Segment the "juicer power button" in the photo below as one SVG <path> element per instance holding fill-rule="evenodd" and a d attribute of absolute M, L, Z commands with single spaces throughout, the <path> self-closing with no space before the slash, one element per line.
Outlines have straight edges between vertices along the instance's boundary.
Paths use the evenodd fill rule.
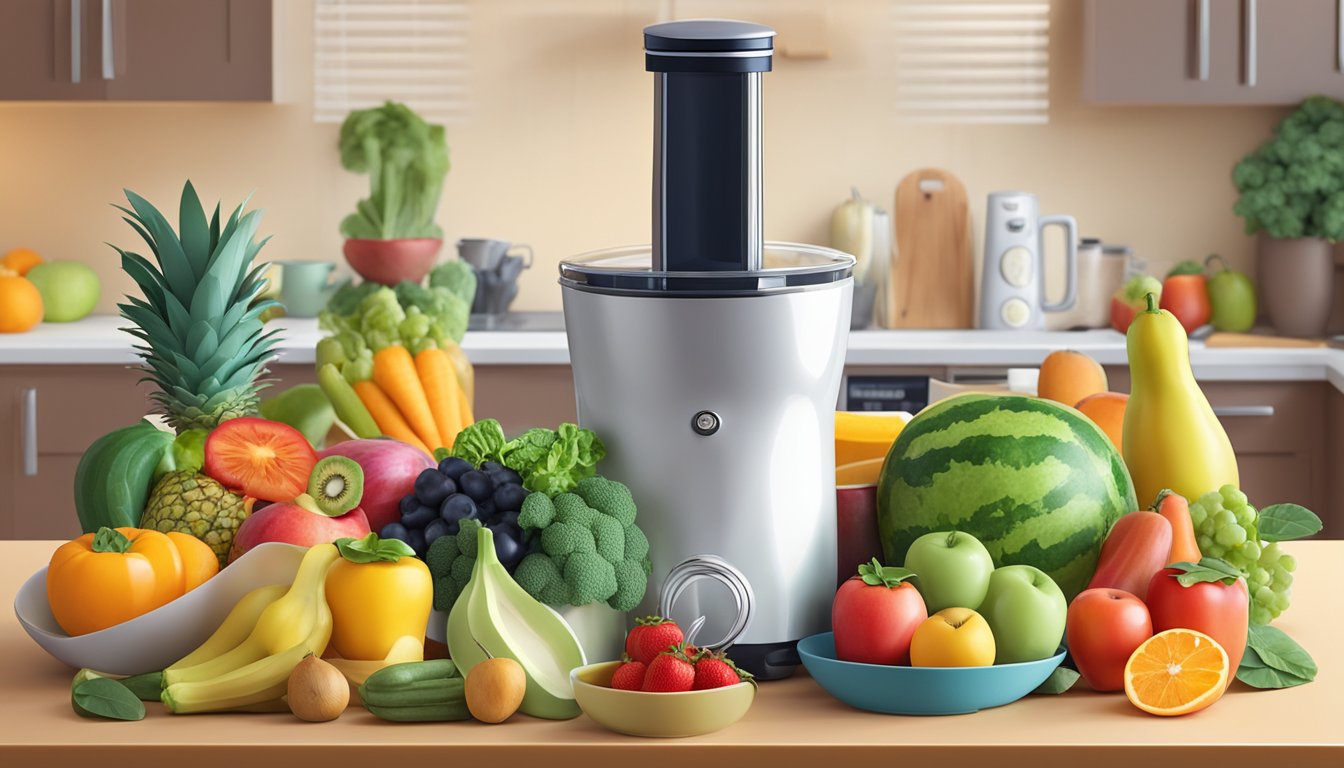
<path fill-rule="evenodd" d="M 695 432 L 703 436 L 708 436 L 713 434 L 718 431 L 721 421 L 718 415 L 712 411 L 704 410 L 695 414 L 692 420 L 692 427 Z"/>

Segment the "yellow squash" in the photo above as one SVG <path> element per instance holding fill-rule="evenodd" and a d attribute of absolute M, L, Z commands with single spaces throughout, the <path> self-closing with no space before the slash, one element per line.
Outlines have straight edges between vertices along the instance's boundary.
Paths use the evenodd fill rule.
<path fill-rule="evenodd" d="M 1171 313 L 1157 308 L 1154 296 L 1148 295 L 1148 308 L 1138 314 L 1127 332 L 1127 346 L 1132 391 L 1125 412 L 1123 432 L 1123 455 L 1141 503 L 1149 503 L 1166 487 L 1191 500 L 1226 484 L 1239 485 L 1236 460 L 1230 441 L 1195 380 L 1190 366 L 1187 333 Z"/>

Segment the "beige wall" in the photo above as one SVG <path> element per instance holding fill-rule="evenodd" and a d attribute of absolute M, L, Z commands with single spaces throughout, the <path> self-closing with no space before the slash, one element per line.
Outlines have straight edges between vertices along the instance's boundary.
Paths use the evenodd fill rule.
<path fill-rule="evenodd" d="M 1236 196 L 1228 177 L 1236 159 L 1265 139 L 1284 110 L 1260 108 L 1103 108 L 1079 104 L 1081 1 L 1053 0 L 1051 124 L 1031 127 L 928 127 L 897 124 L 886 63 L 887 3 L 882 0 L 840 0 L 830 3 L 831 59 L 808 61 L 779 58 L 765 85 L 767 237 L 825 243 L 830 210 L 854 185 L 888 208 L 898 179 L 921 165 L 941 166 L 955 172 L 968 187 L 978 255 L 985 194 L 1013 187 L 1039 193 L 1044 212 L 1072 213 L 1085 234 L 1128 245 L 1158 268 L 1217 250 L 1246 270 L 1253 267 L 1253 245 L 1230 210 Z M 568 255 L 592 248 L 648 241 L 652 83 L 642 67 L 639 29 L 656 18 L 655 0 L 475 0 L 473 7 L 472 111 L 468 118 L 447 128 L 453 163 L 439 217 L 448 237 L 491 236 L 532 243 L 540 263 L 525 276 L 516 309 L 558 309 L 555 262 Z M 255 189 L 254 204 L 267 210 L 262 231 L 275 235 L 265 257 L 341 260 L 337 223 L 365 191 L 365 179 L 341 170 L 334 145 L 337 127 L 310 121 L 311 0 L 280 0 L 288 15 L 282 35 L 284 104 L 0 104 L 0 248 L 29 244 L 51 258 L 77 258 L 93 264 L 106 281 L 101 311 L 112 311 L 117 296 L 131 287 L 104 241 L 131 247 L 136 238 L 109 206 L 124 185 L 173 210 L 182 180 L 190 176 L 206 199 L 233 202 Z M 768 1 L 725 3 L 728 13 L 770 21 Z"/>

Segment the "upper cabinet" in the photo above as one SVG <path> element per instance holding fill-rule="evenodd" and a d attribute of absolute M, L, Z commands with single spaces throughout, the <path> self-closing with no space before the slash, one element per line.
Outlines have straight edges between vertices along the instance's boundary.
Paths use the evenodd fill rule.
<path fill-rule="evenodd" d="M 272 0 L 4 0 L 0 13 L 0 100 L 271 100 L 273 96 L 272 61 Z"/>
<path fill-rule="evenodd" d="M 1293 104 L 1318 93 L 1344 99 L 1344 0 L 1085 0 L 1083 97 L 1091 102 L 1118 104 Z"/>

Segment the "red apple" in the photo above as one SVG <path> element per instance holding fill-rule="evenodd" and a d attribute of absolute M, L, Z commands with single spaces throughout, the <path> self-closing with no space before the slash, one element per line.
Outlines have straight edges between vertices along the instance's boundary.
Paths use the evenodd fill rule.
<path fill-rule="evenodd" d="M 1080 675 L 1096 692 L 1118 691 L 1123 689 L 1125 665 L 1135 649 L 1153 635 L 1153 627 L 1148 608 L 1137 596 L 1123 590 L 1108 588 L 1093 588 L 1082 591 L 1069 606 L 1066 624 L 1066 635 L 1068 647 Z"/>
<path fill-rule="evenodd" d="M 1125 334 L 1137 313 L 1146 308 L 1146 294 L 1151 293 L 1160 298 L 1162 293 L 1163 285 L 1155 277 L 1140 275 L 1130 279 L 1113 295 L 1111 303 L 1111 324 L 1114 329 Z"/>
<path fill-rule="evenodd" d="M 282 542 L 308 547 L 331 542 L 341 538 L 361 538 L 371 533 L 369 522 L 361 507 L 357 507 L 343 515 L 333 518 L 305 508 L 295 503 L 275 503 L 262 508 L 246 518 L 235 534 L 229 557 L 231 563 L 253 547 L 266 542 Z"/>
<path fill-rule="evenodd" d="M 433 458 L 414 446 L 393 439 L 363 439 L 339 443 L 319 452 L 319 458 L 336 455 L 352 459 L 361 466 L 364 474 L 364 487 L 360 505 L 367 516 L 369 527 L 378 532 L 388 524 L 400 520 L 399 504 L 402 498 L 413 491 L 415 478 L 425 469 L 437 466 Z"/>

